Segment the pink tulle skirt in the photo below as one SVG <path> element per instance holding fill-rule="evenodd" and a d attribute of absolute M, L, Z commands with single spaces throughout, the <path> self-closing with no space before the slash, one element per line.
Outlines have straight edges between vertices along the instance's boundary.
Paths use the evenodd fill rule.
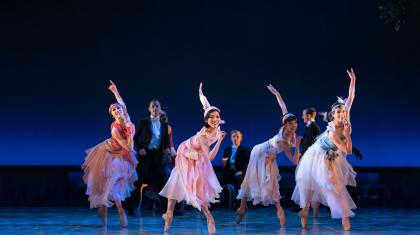
<path fill-rule="evenodd" d="M 118 200 L 123 201 L 130 196 L 130 191 L 134 190 L 134 186 L 133 183 L 137 180 L 137 176 L 135 168 L 127 159 L 129 159 L 129 154 L 135 154 L 133 153 L 123 153 L 119 151 L 112 150 L 111 144 L 107 140 L 86 151 L 87 156 L 82 166 L 84 173 L 83 179 L 87 186 L 86 195 L 89 195 L 90 208 L 96 208 L 102 206 L 110 207 L 114 204 L 110 201 Z"/>
<path fill-rule="evenodd" d="M 211 203 L 217 202 L 222 188 L 218 181 L 210 161 L 206 155 L 201 152 L 194 151 L 189 145 L 187 140 L 179 146 L 175 163 L 175 167 L 172 171 L 170 177 L 162 190 L 161 190 L 160 195 L 165 197 L 179 201 L 185 200 L 189 204 L 200 210 L 202 205 L 208 207 L 210 202 Z"/>

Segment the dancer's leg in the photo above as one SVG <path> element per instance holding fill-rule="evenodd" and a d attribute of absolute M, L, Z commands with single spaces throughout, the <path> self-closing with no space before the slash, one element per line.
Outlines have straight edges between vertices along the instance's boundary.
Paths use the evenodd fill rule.
<path fill-rule="evenodd" d="M 276 202 L 275 205 L 277 209 L 277 217 L 279 218 L 281 226 L 285 226 L 286 224 L 286 220 L 284 211 L 280 203 L 281 202 Z"/>
<path fill-rule="evenodd" d="M 208 232 L 211 234 L 217 233 L 216 232 L 215 223 L 214 219 L 209 210 L 208 207 L 204 206 L 201 207 L 201 208 L 203 212 L 204 215 L 206 216 L 208 228 Z"/>
<path fill-rule="evenodd" d="M 164 231 L 167 232 L 168 232 L 172 222 L 174 209 L 176 204 L 176 200 L 174 199 L 168 199 L 168 203 L 167 210 L 165 214 L 163 214 L 162 218 L 163 218 L 165 222 Z"/>

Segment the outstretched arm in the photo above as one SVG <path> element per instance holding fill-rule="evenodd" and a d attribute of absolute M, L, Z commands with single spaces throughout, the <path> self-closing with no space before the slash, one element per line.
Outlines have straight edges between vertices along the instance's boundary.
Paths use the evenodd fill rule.
<path fill-rule="evenodd" d="M 121 96 L 120 95 L 116 86 L 113 82 L 114 81 L 110 80 L 111 85 L 108 88 L 114 95 L 118 103 L 123 106 L 125 117 L 126 115 L 126 121 L 129 122 L 130 122 L 130 118 L 128 114 L 126 106 Z"/>
<path fill-rule="evenodd" d="M 349 70 L 351 71 L 347 70 L 346 71 L 350 79 L 350 81 L 349 92 L 348 97 L 345 104 L 345 108 L 348 113 L 349 113 L 354 99 L 355 97 L 355 90 L 356 76 L 352 68 Z"/>
<path fill-rule="evenodd" d="M 290 161 L 291 161 L 293 165 L 297 165 L 300 159 L 301 155 L 299 148 L 299 147 L 302 137 L 298 136 L 300 137 L 297 137 L 295 146 L 294 147 L 295 149 L 293 154 L 292 155 L 291 149 L 287 142 L 283 141 L 282 141 L 279 143 L 282 148 L 283 148 L 285 153 L 289 160 Z"/>
<path fill-rule="evenodd" d="M 270 83 L 267 87 L 270 92 L 274 95 L 275 95 L 278 102 L 281 108 L 282 112 L 282 114 L 283 116 L 288 113 L 286 106 L 279 92 L 278 92 Z"/>

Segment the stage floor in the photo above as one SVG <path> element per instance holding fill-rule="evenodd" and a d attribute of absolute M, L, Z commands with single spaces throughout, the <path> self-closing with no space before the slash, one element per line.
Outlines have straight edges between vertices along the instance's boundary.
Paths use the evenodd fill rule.
<path fill-rule="evenodd" d="M 351 221 L 353 229 L 349 232 L 343 232 L 341 225 L 341 220 L 331 219 L 327 210 L 322 210 L 317 220 L 310 219 L 308 223 L 308 230 L 301 230 L 299 217 L 292 209 L 286 208 L 287 227 L 281 229 L 274 208 L 251 209 L 241 225 L 235 225 L 235 214 L 232 210 L 216 209 L 212 212 L 215 219 L 218 234 L 303 234 L 307 235 L 318 234 L 420 234 L 420 209 L 356 209 L 356 216 Z M 96 211 L 85 208 L 0 208 L 0 234 L 7 234 L 163 234 L 163 221 L 160 214 L 147 213 L 143 212 L 140 217 L 129 217 L 129 226 L 124 229 L 120 228 L 116 208 L 109 210 L 108 227 L 102 227 L 100 218 Z M 171 234 L 207 234 L 207 227 L 205 218 L 197 211 L 191 210 L 185 212 L 184 216 L 175 216 L 172 223 Z"/>

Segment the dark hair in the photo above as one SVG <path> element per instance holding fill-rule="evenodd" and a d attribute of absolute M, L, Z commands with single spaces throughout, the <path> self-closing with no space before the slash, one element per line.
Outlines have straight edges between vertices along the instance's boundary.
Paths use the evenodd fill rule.
<path fill-rule="evenodd" d="M 154 98 L 152 99 L 151 99 L 149 103 L 149 108 L 150 106 L 150 104 L 153 103 L 158 103 L 159 105 L 160 106 L 161 106 L 160 101 Z"/>
<path fill-rule="evenodd" d="M 112 118 L 113 117 L 112 114 L 112 109 L 114 106 L 119 107 L 124 110 L 124 106 L 118 103 L 112 103 L 109 107 L 108 112 L 109 110 L 109 114 Z M 124 113 L 125 115 L 125 112 Z"/>
<path fill-rule="evenodd" d="M 209 118 L 211 113 L 213 113 L 215 111 L 219 113 L 221 112 L 217 109 L 212 109 L 208 111 L 204 118 L 204 126 L 207 128 L 211 127 L 207 122 L 207 121 Z"/>
<path fill-rule="evenodd" d="M 283 125 L 286 125 L 284 124 L 289 123 L 293 121 L 297 121 L 297 117 L 294 115 L 290 115 L 290 116 L 283 120 Z"/>
<path fill-rule="evenodd" d="M 231 135 L 235 133 L 240 133 L 238 134 L 242 135 L 242 132 L 238 130 L 235 129 L 235 130 L 230 131 L 230 135 Z"/>
<path fill-rule="evenodd" d="M 331 106 L 331 111 L 328 113 L 327 118 L 328 122 L 330 122 L 334 120 L 334 119 L 333 115 L 336 109 L 346 106 L 341 102 L 337 102 L 335 103 Z"/>
<path fill-rule="evenodd" d="M 317 112 L 315 108 L 311 107 L 307 108 L 304 109 L 305 113 L 310 115 L 311 117 L 316 116 L 316 112 Z"/>

